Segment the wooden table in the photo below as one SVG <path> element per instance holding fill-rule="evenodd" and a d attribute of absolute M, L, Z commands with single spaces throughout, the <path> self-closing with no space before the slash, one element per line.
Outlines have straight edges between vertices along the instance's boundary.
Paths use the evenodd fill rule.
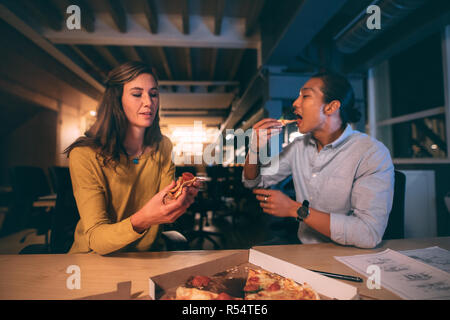
<path fill-rule="evenodd" d="M 149 299 L 148 293 L 149 277 L 220 258 L 242 250 L 221 250 L 219 251 L 189 251 L 167 252 L 124 253 L 107 256 L 101 256 L 96 254 L 60 255 L 0 255 L 0 299 Z M 395 250 L 403 250 L 423 248 L 436 245 L 446 249 L 450 249 L 450 236 L 441 238 L 393 240 L 385 241 L 378 247 L 374 249 L 362 249 L 340 246 L 332 243 L 305 245 L 254 247 L 259 250 L 303 267 L 335 273 L 362 276 L 333 258 L 339 256 L 372 253 L 382 251 L 388 248 Z M 396 295 L 385 289 L 369 290 L 364 283 L 347 282 L 357 287 L 363 299 L 400 299 Z M 76 265 L 80 267 L 81 275 L 81 289 L 68 289 L 66 283 L 71 274 L 65 272 L 70 265 Z"/>

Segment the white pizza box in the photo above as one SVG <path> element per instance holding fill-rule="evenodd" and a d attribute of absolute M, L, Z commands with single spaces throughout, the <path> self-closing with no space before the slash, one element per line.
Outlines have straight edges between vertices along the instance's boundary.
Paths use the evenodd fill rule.
<path fill-rule="evenodd" d="M 357 288 L 343 282 L 324 276 L 283 260 L 254 249 L 244 250 L 215 260 L 152 277 L 149 280 L 149 295 L 153 300 L 157 300 L 170 292 L 174 292 L 177 287 L 184 284 L 191 276 L 200 275 L 211 276 L 225 271 L 234 268 L 258 267 L 291 279 L 301 284 L 305 282 L 318 292 L 322 299 L 333 299 L 344 300 L 359 299 Z M 245 281 L 244 277 L 241 277 L 240 281 Z"/>

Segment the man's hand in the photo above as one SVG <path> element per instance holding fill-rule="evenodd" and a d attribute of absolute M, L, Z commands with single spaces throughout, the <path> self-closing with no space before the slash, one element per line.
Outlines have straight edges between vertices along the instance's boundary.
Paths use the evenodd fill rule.
<path fill-rule="evenodd" d="M 260 149 L 266 146 L 271 137 L 280 133 L 282 129 L 282 125 L 278 120 L 270 118 L 265 118 L 255 124 L 252 129 L 252 135 L 250 143 L 250 147 L 253 152 L 259 152 Z"/>
<path fill-rule="evenodd" d="M 278 190 L 254 189 L 252 193 L 256 194 L 256 200 L 260 201 L 260 205 L 264 212 L 275 216 L 282 217 L 290 217 L 297 218 L 297 210 L 301 205 L 287 196 L 287 195 Z"/>

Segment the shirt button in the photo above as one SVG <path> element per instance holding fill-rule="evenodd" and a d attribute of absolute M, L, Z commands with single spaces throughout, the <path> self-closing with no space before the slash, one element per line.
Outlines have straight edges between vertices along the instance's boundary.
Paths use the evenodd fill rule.
<path fill-rule="evenodd" d="M 312 176 L 313 178 L 316 177 L 316 174 L 313 174 Z"/>

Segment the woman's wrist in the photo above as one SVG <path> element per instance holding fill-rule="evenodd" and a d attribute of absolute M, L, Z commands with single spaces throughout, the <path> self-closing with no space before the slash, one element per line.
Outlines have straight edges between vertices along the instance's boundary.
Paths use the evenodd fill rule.
<path fill-rule="evenodd" d="M 146 230 L 147 230 L 149 226 L 147 226 L 144 220 L 143 218 L 142 220 L 142 215 L 141 211 L 138 211 L 130 217 L 130 220 L 134 231 L 138 233 L 142 233 Z"/>

